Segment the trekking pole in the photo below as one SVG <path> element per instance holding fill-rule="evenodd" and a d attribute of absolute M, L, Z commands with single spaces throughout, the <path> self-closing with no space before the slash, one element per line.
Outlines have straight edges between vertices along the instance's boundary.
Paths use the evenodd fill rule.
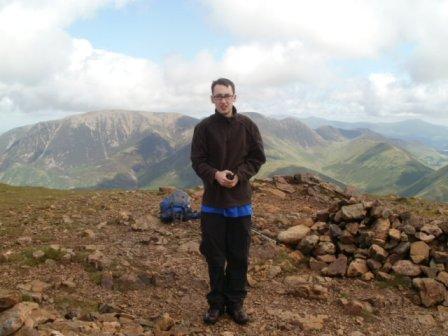
<path fill-rule="evenodd" d="M 251 231 L 265 239 L 276 244 L 278 243 L 278 241 L 272 238 L 271 238 L 264 234 L 252 228 Z"/>

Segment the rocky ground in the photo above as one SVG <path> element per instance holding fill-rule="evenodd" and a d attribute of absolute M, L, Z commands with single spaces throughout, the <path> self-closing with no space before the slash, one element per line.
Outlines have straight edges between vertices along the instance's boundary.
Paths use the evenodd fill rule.
<path fill-rule="evenodd" d="M 284 240 L 285 231 L 293 227 L 307 226 L 305 236 L 318 235 L 316 246 L 297 246 L 298 241 L 288 241 L 284 244 L 277 244 L 259 234 L 253 233 L 249 272 L 249 294 L 245 305 L 253 322 L 246 326 L 237 326 L 226 316 L 214 326 L 204 326 L 202 316 L 207 307 L 204 294 L 209 290 L 206 264 L 198 251 L 200 237 L 199 222 L 193 221 L 165 225 L 157 220 L 159 203 L 170 191 L 168 187 L 159 191 L 57 191 L 35 188 L 17 188 L 0 186 L 0 335 L 269 335 L 448 335 L 448 302 L 436 299 L 426 308 L 422 302 L 422 295 L 412 282 L 417 275 L 402 275 L 384 262 L 379 266 L 372 261 L 366 270 L 363 263 L 368 257 L 350 255 L 348 261 L 358 260 L 355 277 L 344 276 L 322 272 L 343 254 L 332 236 L 327 239 L 321 224 L 316 226 L 318 214 L 329 213 L 328 226 L 343 222 L 327 209 L 363 202 L 368 205 L 374 199 L 363 196 L 352 197 L 332 186 L 307 177 L 254 181 L 254 228 L 267 237 Z M 421 223 L 418 233 L 424 240 L 421 229 L 425 223 L 448 220 L 448 206 L 414 199 L 391 197 L 380 199 L 380 203 L 393 213 L 412 212 Z M 410 266 L 438 268 L 432 278 L 440 277 L 444 263 L 430 264 L 429 256 Z M 189 190 L 194 200 L 194 210 L 199 208 L 201 194 L 199 190 Z M 315 248 L 326 249 L 332 241 L 336 244 L 334 253 L 318 253 Z M 373 266 L 381 268 L 383 275 L 379 277 Z M 436 237 L 440 244 L 447 244 L 442 238 Z M 383 246 L 388 251 L 397 246 Z M 397 244 L 404 238 L 398 235 Z"/>

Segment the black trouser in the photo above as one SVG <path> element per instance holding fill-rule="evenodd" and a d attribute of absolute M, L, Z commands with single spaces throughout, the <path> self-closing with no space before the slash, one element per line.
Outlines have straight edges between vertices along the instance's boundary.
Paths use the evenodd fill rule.
<path fill-rule="evenodd" d="M 250 231 L 251 225 L 251 216 L 247 216 L 234 218 L 208 213 L 201 213 L 201 223 L 202 239 L 200 249 L 201 253 L 204 255 L 208 265 L 211 291 L 207 295 L 207 301 L 211 307 L 222 308 L 225 306 L 231 308 L 238 305 L 242 305 L 247 293 L 246 287 L 247 277 L 249 248 L 251 239 Z"/>

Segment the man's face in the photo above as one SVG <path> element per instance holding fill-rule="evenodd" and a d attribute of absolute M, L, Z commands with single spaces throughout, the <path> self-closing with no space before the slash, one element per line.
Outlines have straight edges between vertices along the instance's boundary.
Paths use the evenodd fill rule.
<path fill-rule="evenodd" d="M 231 117 L 233 110 L 233 103 L 235 102 L 236 98 L 233 91 L 231 86 L 227 86 L 218 84 L 214 86 L 211 99 L 213 104 L 215 105 L 217 111 L 221 114 L 226 117 Z"/>

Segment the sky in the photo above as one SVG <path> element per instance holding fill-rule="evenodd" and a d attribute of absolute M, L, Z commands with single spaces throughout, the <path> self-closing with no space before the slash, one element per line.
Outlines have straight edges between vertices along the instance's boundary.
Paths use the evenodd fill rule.
<path fill-rule="evenodd" d="M 180 113 L 201 117 L 214 111 L 209 99 L 211 82 L 220 77 L 232 78 L 237 88 L 237 107 L 239 111 L 256 111 L 269 116 L 321 117 L 334 120 L 383 122 L 417 118 L 437 124 L 448 125 L 448 16 L 448 1 L 438 0 L 326 0 L 303 1 L 299 0 L 168 0 L 0 0 L 0 133 L 18 126 L 95 110 L 122 109 Z"/>

